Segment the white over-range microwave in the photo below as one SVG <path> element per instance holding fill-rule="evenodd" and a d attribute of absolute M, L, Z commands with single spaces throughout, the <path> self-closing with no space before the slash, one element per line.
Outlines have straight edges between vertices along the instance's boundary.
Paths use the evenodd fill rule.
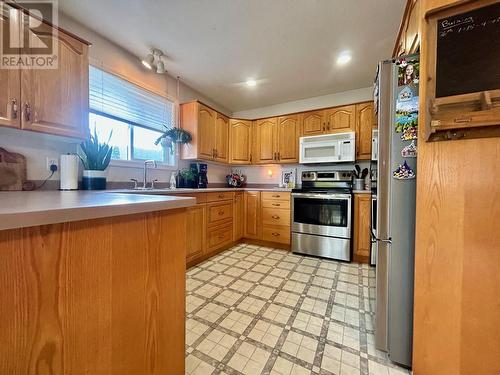
<path fill-rule="evenodd" d="M 301 164 L 314 163 L 352 162 L 355 161 L 355 132 L 347 132 L 345 133 L 339 133 L 315 136 L 301 137 L 299 142 L 300 144 L 300 152 L 299 161 Z"/>

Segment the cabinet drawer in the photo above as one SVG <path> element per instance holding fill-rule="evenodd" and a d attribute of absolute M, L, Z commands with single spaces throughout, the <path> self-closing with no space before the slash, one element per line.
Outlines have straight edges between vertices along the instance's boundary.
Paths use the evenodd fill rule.
<path fill-rule="evenodd" d="M 219 227 L 213 228 L 208 230 L 207 235 L 207 249 L 209 252 L 217 249 L 231 243 L 232 242 L 233 234 L 232 224 L 228 224 Z"/>
<path fill-rule="evenodd" d="M 288 192 L 262 192 L 262 199 L 265 200 L 281 200 L 290 201 L 290 193 Z"/>
<path fill-rule="evenodd" d="M 290 210 L 285 209 L 281 209 L 263 208 L 262 213 L 262 220 L 264 225 L 271 225 L 290 226 L 291 222 L 290 214 Z"/>
<path fill-rule="evenodd" d="M 267 225 L 263 227 L 262 238 L 265 241 L 275 242 L 287 244 L 290 244 L 290 227 L 280 226 L 269 226 Z"/>
<path fill-rule="evenodd" d="M 233 200 L 234 198 L 234 192 L 227 192 L 220 191 L 222 192 L 212 192 L 206 193 L 207 195 L 207 202 L 215 202 L 229 200 Z"/>
<path fill-rule="evenodd" d="M 208 219 L 207 221 L 208 225 L 216 225 L 228 220 L 232 219 L 233 215 L 233 205 L 232 201 L 227 203 L 216 203 L 208 204 L 207 209 L 208 215 Z"/>
<path fill-rule="evenodd" d="M 274 200 L 264 199 L 262 202 L 262 206 L 263 208 L 282 209 L 290 209 L 290 201 L 281 200 Z"/>
<path fill-rule="evenodd" d="M 180 193 L 169 193 L 166 195 L 172 195 L 186 197 L 192 197 L 196 198 L 196 203 L 198 204 L 202 204 L 206 203 L 207 199 L 206 195 L 208 194 L 206 193 L 182 193 L 178 192 Z"/>

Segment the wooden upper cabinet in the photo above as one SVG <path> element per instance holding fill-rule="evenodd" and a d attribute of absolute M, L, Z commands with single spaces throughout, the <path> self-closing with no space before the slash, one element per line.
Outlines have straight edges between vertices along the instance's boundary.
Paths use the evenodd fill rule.
<path fill-rule="evenodd" d="M 302 122 L 302 136 L 310 136 L 319 135 L 323 134 L 326 128 L 325 118 L 324 115 L 324 111 L 312 111 L 301 114 Z"/>
<path fill-rule="evenodd" d="M 199 104 L 198 115 L 198 141 L 197 146 L 198 154 L 198 158 L 203 159 L 207 159 L 212 160 L 215 155 L 215 140 L 216 118 L 216 112 L 202 104 Z"/>
<path fill-rule="evenodd" d="M 219 113 L 216 113 L 215 132 L 215 160 L 220 162 L 227 163 L 229 162 L 229 119 L 225 116 Z"/>
<path fill-rule="evenodd" d="M 356 104 L 356 160 L 371 160 L 372 132 L 375 123 L 374 108 L 373 102 L 368 102 L 364 103 Z"/>
<path fill-rule="evenodd" d="M 0 125 L 9 127 L 20 128 L 20 111 L 19 113 L 21 95 L 20 80 L 20 74 L 19 70 L 7 69 L 0 69 Z M 0 15 L 0 27 L 3 31 L 7 27 L 6 22 L 8 22 L 9 13 L 5 11 L 5 15 Z M 8 9 L 10 8 L 7 4 L 2 4 Z"/>
<path fill-rule="evenodd" d="M 277 162 L 276 140 L 277 136 L 277 118 L 270 118 L 266 119 L 258 120 L 254 122 L 254 150 L 253 154 L 255 159 L 255 164 L 268 164 Z"/>
<path fill-rule="evenodd" d="M 393 57 L 397 57 L 403 55 L 418 53 L 420 46 L 420 12 L 421 0 L 407 0 L 407 2 L 401 25 L 393 52 Z"/>
<path fill-rule="evenodd" d="M 51 27 L 44 24 L 37 29 L 36 36 L 43 42 L 47 43 L 48 38 L 52 38 L 58 46 L 58 69 L 21 69 L 21 100 L 20 111 L 22 115 L 21 127 L 24 129 L 70 137 L 85 138 L 88 134 L 88 102 L 89 94 L 88 69 L 89 65 L 87 45 L 61 31 L 57 33 L 55 37 L 51 34 Z"/>
<path fill-rule="evenodd" d="M 299 159 L 299 144 L 300 124 L 299 115 L 290 115 L 288 116 L 283 116 L 278 118 L 277 145 L 278 159 L 279 163 L 298 163 Z"/>
<path fill-rule="evenodd" d="M 355 105 L 345 106 L 332 108 L 325 111 L 326 133 L 340 133 L 344 132 L 355 131 Z"/>
<path fill-rule="evenodd" d="M 229 119 L 229 155 L 231 164 L 252 164 L 252 121 L 245 120 Z"/>

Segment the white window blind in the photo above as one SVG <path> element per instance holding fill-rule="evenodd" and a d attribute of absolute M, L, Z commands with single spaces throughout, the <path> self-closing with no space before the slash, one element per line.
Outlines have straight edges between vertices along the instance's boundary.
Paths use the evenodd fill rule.
<path fill-rule="evenodd" d="M 165 126 L 169 128 L 174 127 L 175 122 L 174 107 L 173 102 L 159 95 L 153 93 L 121 78 L 117 76 L 104 71 L 94 66 L 89 66 L 89 100 L 90 110 L 95 113 L 105 115 L 135 125 L 156 130 L 163 131 Z"/>

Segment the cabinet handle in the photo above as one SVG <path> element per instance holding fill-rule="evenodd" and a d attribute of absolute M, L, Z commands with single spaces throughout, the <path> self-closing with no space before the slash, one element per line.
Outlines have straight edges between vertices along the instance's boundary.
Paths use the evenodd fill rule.
<path fill-rule="evenodd" d="M 250 163 L 252 163 L 252 154 L 250 154 Z"/>
<path fill-rule="evenodd" d="M 223 239 L 225 236 L 222 234 L 218 235 L 219 240 L 220 239 Z"/>
<path fill-rule="evenodd" d="M 326 126 L 324 121 L 323 123 L 323 131 L 327 130 L 326 129 Z"/>
<path fill-rule="evenodd" d="M 280 206 L 280 204 L 278 203 L 274 203 L 271 205 L 276 206 Z"/>
<path fill-rule="evenodd" d="M 272 218 L 274 219 L 278 219 L 281 218 L 277 215 L 273 215 Z"/>
<path fill-rule="evenodd" d="M 276 237 L 279 236 L 280 236 L 280 234 L 276 232 L 273 232 L 272 235 Z"/>
<path fill-rule="evenodd" d="M 277 155 L 277 160 L 281 160 L 281 155 L 279 151 Z"/>
<path fill-rule="evenodd" d="M 282 197 L 280 195 L 276 194 L 272 195 L 273 198 L 277 198 Z"/>
<path fill-rule="evenodd" d="M 11 110 L 12 110 L 11 114 L 11 118 L 13 119 L 17 119 L 17 114 L 18 108 L 17 103 L 17 99 L 13 98 L 11 100 Z"/>
<path fill-rule="evenodd" d="M 29 122 L 30 120 L 31 122 L 31 107 L 28 101 L 25 104 L 24 113 L 25 111 L 25 120 Z"/>
<path fill-rule="evenodd" d="M 224 198 L 224 194 L 220 194 L 219 193 L 218 198 Z"/>
<path fill-rule="evenodd" d="M 224 215 L 224 211 L 222 210 L 221 209 L 218 213 L 219 217 L 220 216 Z"/>
<path fill-rule="evenodd" d="M 218 151 L 219 150 L 215 149 L 215 158 L 219 157 L 218 156 Z"/>
<path fill-rule="evenodd" d="M 327 126 L 327 130 L 330 130 L 330 123 L 328 120 Z"/>

